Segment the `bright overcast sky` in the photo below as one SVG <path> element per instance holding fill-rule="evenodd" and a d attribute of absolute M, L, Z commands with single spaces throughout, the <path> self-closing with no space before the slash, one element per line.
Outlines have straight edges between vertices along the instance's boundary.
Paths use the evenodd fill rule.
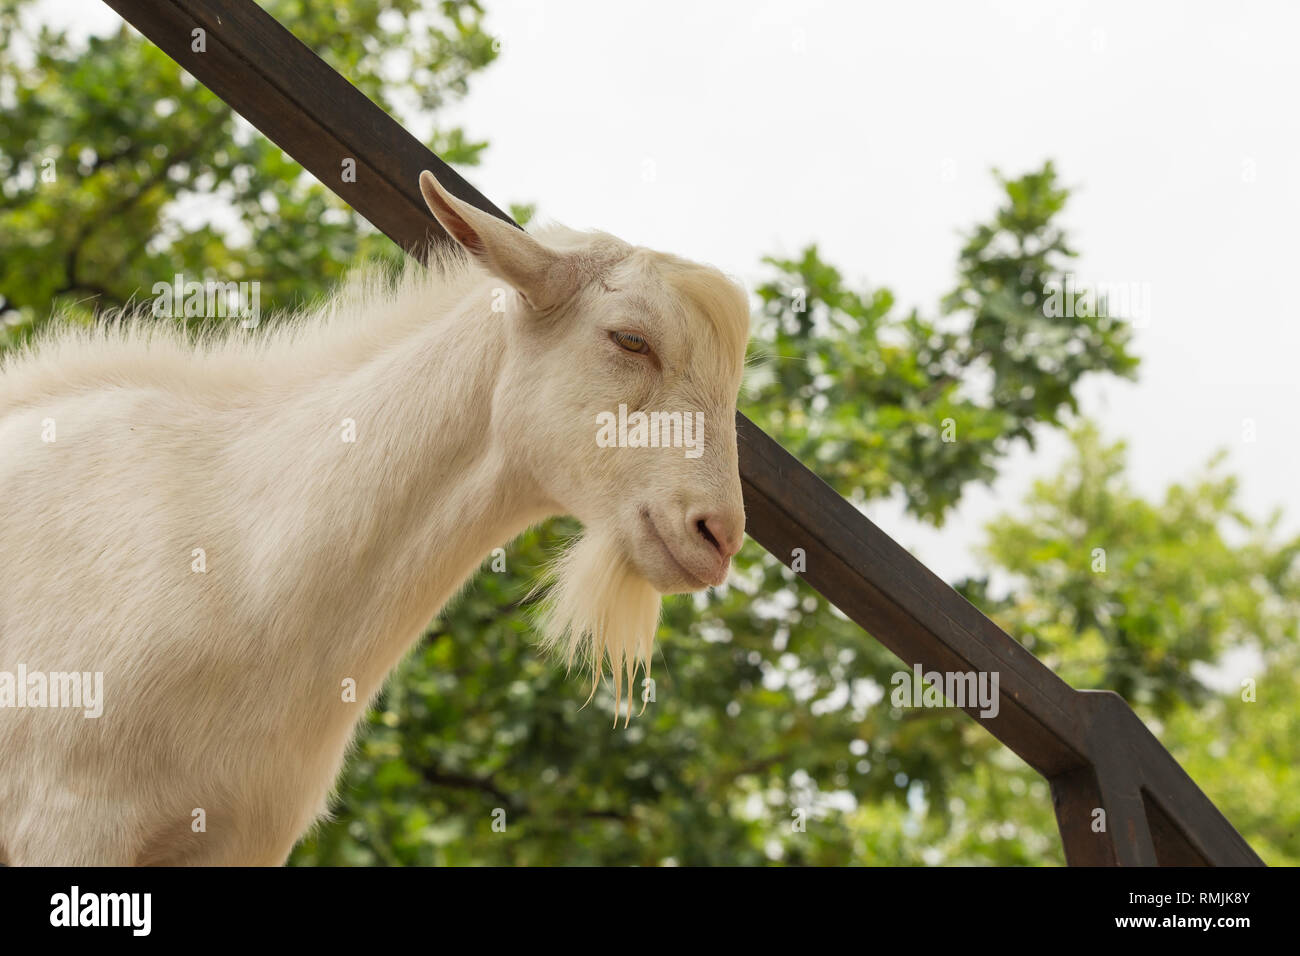
<path fill-rule="evenodd" d="M 1251 513 L 1287 506 L 1287 529 L 1300 528 L 1295 489 L 1298 474 L 1300 311 L 1290 293 L 1300 244 L 1300 125 L 1294 99 L 1300 87 L 1300 6 L 1281 3 L 928 3 L 485 0 L 489 29 L 502 39 L 501 55 L 445 118 L 492 142 L 481 166 L 465 175 L 495 202 L 536 201 L 543 216 L 714 263 L 752 283 L 764 254 L 792 253 L 813 240 L 851 280 L 891 286 L 902 304 L 929 312 L 952 283 L 960 231 L 988 217 L 998 199 L 990 167 L 1015 175 L 1053 158 L 1065 182 L 1077 188 L 1064 220 L 1081 255 L 1074 272 L 1089 283 L 1141 284 L 1150 294 L 1150 319 L 1134 340 L 1142 361 L 1139 383 L 1093 382 L 1085 391 L 1084 412 L 1099 419 L 1107 436 L 1130 439 L 1133 482 L 1148 495 L 1187 477 L 1218 448 L 1227 448 Z M 1008 460 L 996 490 L 976 489 L 942 532 L 918 527 L 890 506 L 872 507 L 871 516 L 943 576 L 952 578 L 979 568 L 970 555 L 984 522 L 1061 463 L 1063 442 L 1051 439 Z M 1256 440 L 1244 442 L 1244 419 L 1254 419 Z"/>

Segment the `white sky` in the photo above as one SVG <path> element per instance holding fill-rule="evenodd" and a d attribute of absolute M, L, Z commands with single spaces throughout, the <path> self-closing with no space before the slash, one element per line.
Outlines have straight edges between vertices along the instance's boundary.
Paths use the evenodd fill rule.
<path fill-rule="evenodd" d="M 1150 295 L 1150 320 L 1134 340 L 1143 361 L 1138 384 L 1092 382 L 1084 391 L 1084 412 L 1099 419 L 1107 436 L 1129 438 L 1133 481 L 1148 495 L 1190 475 L 1216 448 L 1227 447 L 1249 511 L 1258 515 L 1284 504 L 1288 530 L 1300 529 L 1294 486 L 1300 469 L 1296 356 L 1300 349 L 1300 311 L 1292 294 L 1300 210 L 1300 126 L 1294 99 L 1300 86 L 1300 7 L 1283 3 L 1017 3 L 690 2 L 686 0 L 486 0 L 489 27 L 502 41 L 502 54 L 444 118 L 491 142 L 482 167 L 463 172 L 495 202 L 537 201 L 543 216 L 714 263 L 752 283 L 762 255 L 793 253 L 812 240 L 851 280 L 891 286 L 902 305 L 930 313 L 953 282 L 961 231 L 990 216 L 998 197 L 990 166 L 1015 176 L 1053 158 L 1065 182 L 1078 188 L 1063 218 L 1081 255 L 1074 272 L 1089 283 L 1143 283 Z M 887 504 L 870 509 L 872 518 L 947 579 L 979 569 L 969 552 L 991 515 L 1016 503 L 1034 478 L 1056 471 L 1064 442 L 1044 439 L 1037 452 L 1011 456 L 996 489 L 974 489 L 942 532 L 920 527 Z M 107 6 L 85 0 L 49 16 L 98 29 L 115 21 Z M 1256 441 L 1242 441 L 1246 418 L 1255 420 Z"/>

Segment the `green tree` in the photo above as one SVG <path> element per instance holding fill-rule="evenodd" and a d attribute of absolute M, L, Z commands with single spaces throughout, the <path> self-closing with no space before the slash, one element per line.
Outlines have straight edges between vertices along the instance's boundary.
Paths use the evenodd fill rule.
<path fill-rule="evenodd" d="M 1297 637 L 1295 559 L 1300 543 L 1274 544 L 1280 513 L 1263 522 L 1252 521 L 1237 505 L 1237 480 L 1222 472 L 1222 453 L 1193 484 L 1172 484 L 1160 502 L 1148 502 L 1134 495 L 1124 482 L 1125 445 L 1104 445 L 1095 427 L 1084 426 L 1073 433 L 1074 457 L 1059 477 L 1036 483 L 1020 517 L 1003 516 L 990 530 L 988 555 L 1020 583 L 1015 602 L 1007 611 L 1022 642 L 1075 686 L 1106 687 L 1161 718 L 1181 702 L 1199 706 L 1213 696 L 1203 672 L 1228 650 L 1253 645 L 1261 654 L 1294 645 Z"/>
<path fill-rule="evenodd" d="M 846 287 L 839 270 L 821 260 L 814 245 L 795 260 L 767 259 L 777 274 L 759 288 L 764 320 L 754 335 L 756 350 L 766 359 L 754 381 L 757 391 L 750 410 L 756 419 L 777 432 L 787 448 L 845 495 L 864 501 L 900 491 L 912 513 L 939 524 L 970 480 L 990 481 L 1009 443 L 1021 438 L 1032 446 L 1034 424 L 1061 425 L 1064 416 L 1077 410 L 1075 386 L 1089 371 L 1132 377 L 1138 362 L 1128 351 L 1130 327 L 1104 307 L 1071 309 L 1072 318 L 1053 317 L 1049 302 L 1075 254 L 1056 220 L 1069 195 L 1051 164 L 1011 181 L 998 175 L 1006 199 L 990 223 L 976 226 L 960 253 L 957 286 L 944 300 L 939 318 L 894 314 L 894 295 L 885 287 L 860 292 Z"/>
<path fill-rule="evenodd" d="M 1012 596 L 986 606 L 1006 629 L 1074 686 L 1113 689 L 1124 696 L 1266 863 L 1294 865 L 1300 860 L 1300 754 L 1297 635 L 1300 622 L 1300 541 L 1279 536 L 1280 513 L 1256 521 L 1241 511 L 1236 480 L 1223 471 L 1224 455 L 1217 455 L 1193 481 L 1172 484 L 1158 501 L 1137 496 L 1125 482 L 1126 446 L 1103 442 L 1096 427 L 1085 424 L 1072 431 L 1073 454 L 1055 477 L 1037 482 L 1016 515 L 1004 514 L 989 524 L 986 550 L 992 566 L 1010 577 Z M 1254 661 L 1249 687 L 1226 694 L 1206 682 L 1230 651 Z M 1009 817 L 1008 835 L 1052 832 L 1051 802 L 1033 801 Z M 1028 792 L 1040 779 L 1003 752 L 997 787 Z M 950 859 L 976 858 L 985 848 L 964 838 L 971 825 L 956 825 L 944 841 Z M 964 792 L 963 818 L 994 820 L 983 804 L 996 790 Z"/>
<path fill-rule="evenodd" d="M 1300 866 L 1300 704 L 1300 654 L 1294 645 L 1268 656 L 1253 683 L 1254 699 L 1244 698 L 1245 690 L 1217 695 L 1199 707 L 1177 707 L 1163 723 L 1162 738 L 1183 766 L 1266 863 L 1275 866 Z M 1289 604 L 1293 620 L 1299 611 L 1293 598 Z"/>
<path fill-rule="evenodd" d="M 76 44 L 65 32 L 34 24 L 30 0 L 0 0 L 0 349 L 25 340 L 55 313 L 88 320 L 95 309 L 150 299 L 153 284 L 183 273 L 189 280 L 258 281 L 263 308 L 288 310 L 321 293 L 357 258 L 401 255 L 382 236 L 150 42 L 125 25 L 111 35 Z M 428 10 L 419 0 L 352 0 L 324 3 L 278 0 L 265 5 L 302 40 L 380 105 L 400 116 L 396 103 L 412 99 L 427 114 L 466 91 L 470 77 L 496 56 L 477 0 L 450 0 Z M 458 127 L 437 132 L 429 145 L 448 162 L 473 165 L 486 144 L 469 140 Z M 202 226 L 182 227 L 183 210 L 205 201 L 217 209 Z M 390 55 L 402 58 L 400 78 L 383 64 Z"/>

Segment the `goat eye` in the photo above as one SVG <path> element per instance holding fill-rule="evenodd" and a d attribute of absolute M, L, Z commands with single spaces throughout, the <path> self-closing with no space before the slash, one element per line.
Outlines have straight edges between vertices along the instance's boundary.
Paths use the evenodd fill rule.
<path fill-rule="evenodd" d="M 627 351 L 640 354 L 649 353 L 649 345 L 645 339 L 633 333 L 613 331 L 609 334 L 614 342 Z"/>

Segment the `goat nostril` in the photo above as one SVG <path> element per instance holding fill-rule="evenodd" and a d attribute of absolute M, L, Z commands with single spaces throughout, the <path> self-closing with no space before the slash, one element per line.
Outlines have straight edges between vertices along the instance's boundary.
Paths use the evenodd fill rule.
<path fill-rule="evenodd" d="M 701 536 L 715 548 L 721 554 L 723 550 L 721 545 L 709 528 L 707 519 L 699 519 L 696 523 L 696 527 Z"/>
<path fill-rule="evenodd" d="M 724 561 L 729 560 L 739 549 L 739 543 L 736 539 L 737 535 L 733 531 L 735 526 L 725 518 L 715 515 L 706 515 L 694 521 L 695 527 L 700 536 L 710 545 Z"/>

